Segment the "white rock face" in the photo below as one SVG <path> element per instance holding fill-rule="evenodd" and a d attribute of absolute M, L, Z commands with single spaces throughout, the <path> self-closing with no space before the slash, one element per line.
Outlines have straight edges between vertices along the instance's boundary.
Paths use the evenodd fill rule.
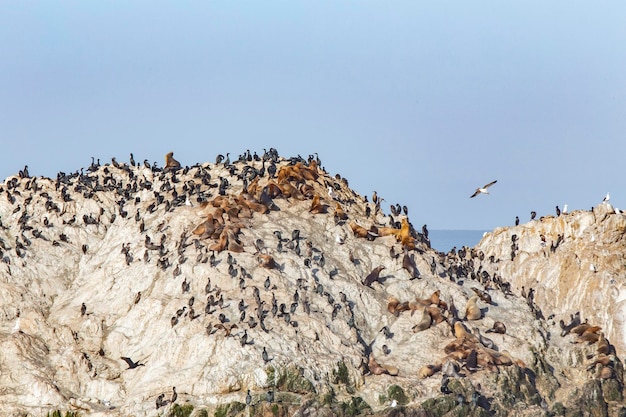
<path fill-rule="evenodd" d="M 590 211 L 576 211 L 556 217 L 549 216 L 515 227 L 499 228 L 487 234 L 475 248 L 483 251 L 486 257 L 494 256 L 496 262 L 486 265 L 485 270 L 498 274 L 511 283 L 515 293 L 520 294 L 523 286 L 526 293 L 532 288 L 535 292 L 534 301 L 546 316 L 554 314 L 557 320 L 562 318 L 567 321 L 570 314 L 579 311 L 582 317 L 601 327 L 615 346 L 619 355 L 623 357 L 626 352 L 626 214 L 617 214 L 610 204 L 602 203 Z M 517 248 L 515 258 L 511 260 L 512 234 L 517 236 Z M 560 235 L 563 239 L 557 244 Z"/>
<path fill-rule="evenodd" d="M 498 374 L 528 369 L 537 374 L 539 394 L 550 404 L 593 376 L 582 360 L 570 361 L 567 356 L 582 357 L 581 347 L 560 336 L 558 324 L 536 318 L 525 299 L 510 294 L 506 282 L 493 282 L 496 274 L 513 283 L 514 293 L 520 285 L 536 288 L 535 301 L 544 311 L 562 316 L 575 311 L 602 325 L 610 339 L 623 350 L 624 334 L 622 252 L 615 253 L 626 225 L 623 219 L 598 207 L 594 214 L 573 212 L 565 217 L 492 232 L 478 246 L 487 255 L 481 262 L 475 253 L 441 255 L 428 247 L 426 237 L 396 223 L 347 187 L 347 182 L 327 175 L 322 169 L 271 156 L 266 162 L 237 162 L 230 166 L 207 164 L 165 173 L 148 168 L 106 165 L 84 175 L 62 176 L 57 179 L 8 177 L 0 186 L 0 415 L 43 414 L 56 409 L 99 415 L 155 415 L 169 409 L 175 391 L 177 403 L 211 411 L 218 405 L 244 400 L 250 389 L 254 406 L 262 407 L 269 391 L 284 405 L 332 392 L 338 400 L 361 396 L 376 412 L 400 401 L 387 391 L 392 384 L 403 387 L 408 402 L 418 407 L 426 399 L 441 396 L 441 374 L 421 380 L 419 376 L 426 365 L 441 365 L 451 358 L 444 350 L 452 342 L 465 340 L 481 352 L 488 352 L 470 336 L 454 339 L 452 303 L 464 319 L 465 306 L 477 287 L 491 296 L 492 305 L 480 300 L 481 318 L 464 324 L 490 338 L 511 365 L 478 364 L 479 371 L 462 370 L 464 385 L 482 385 L 481 395 L 494 399 L 502 388 Z M 537 358 L 550 358 L 551 375 L 562 384 L 556 396 L 547 396 Z M 423 307 L 446 320 L 417 333 L 411 329 L 423 318 Z M 512 232 L 518 234 L 520 247 L 515 261 L 490 262 L 489 256 L 504 260 Z M 253 179 L 252 171 L 276 165 L 278 179 Z M 403 249 L 414 259 L 420 278 L 415 280 L 403 265 Z M 271 197 L 276 209 L 261 194 L 270 182 L 278 185 L 283 195 Z M 350 224 L 378 228 L 369 238 L 359 237 Z M 377 266 L 385 267 L 371 287 L 363 285 L 364 278 Z M 506 323 L 507 334 L 486 333 L 497 322 Z M 549 244 L 560 233 L 566 238 L 552 254 Z M 547 248 L 537 242 L 537 232 L 547 235 Z M 580 374 L 562 376 L 573 366 L 582 366 Z M 392 296 L 399 302 L 397 315 L 390 313 Z M 122 357 L 129 357 L 137 365 L 131 370 Z M 262 267 L 270 256 L 276 267 Z M 227 249 L 215 249 L 223 238 Z M 437 290 L 442 302 L 432 304 Z M 369 361 L 370 354 L 381 367 Z"/>

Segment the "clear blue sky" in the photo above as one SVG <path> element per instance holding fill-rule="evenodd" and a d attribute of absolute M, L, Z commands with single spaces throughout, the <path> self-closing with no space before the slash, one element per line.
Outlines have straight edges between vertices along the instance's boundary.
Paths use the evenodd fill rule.
<path fill-rule="evenodd" d="M 31 174 L 55 177 L 58 171 L 70 172 L 89 165 L 91 155 L 106 163 L 113 157 L 126 162 L 131 151 L 137 160 L 163 161 L 163 155 L 171 149 L 184 165 L 214 160 L 218 153 L 237 155 L 245 151 L 274 147 L 285 157 L 318 152 L 327 171 L 346 177 L 357 192 L 368 195 L 375 189 L 389 203 L 407 204 L 414 225 L 428 224 L 431 229 L 487 229 L 512 224 L 516 215 L 527 222 L 530 210 L 552 215 L 555 205 L 589 209 L 610 190 L 613 204 L 626 210 L 626 1 L 388 1 L 182 1 L 87 2 L 83 1 L 7 1 L 0 2 L 0 179 L 16 173 L 27 163 Z M 475 188 L 496 179 L 490 195 L 469 199 Z"/>

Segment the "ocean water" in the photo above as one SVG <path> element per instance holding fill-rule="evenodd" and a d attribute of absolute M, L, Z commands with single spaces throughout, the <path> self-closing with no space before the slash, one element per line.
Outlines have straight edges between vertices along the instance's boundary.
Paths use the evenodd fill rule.
<path fill-rule="evenodd" d="M 449 252 L 455 245 L 457 249 L 463 246 L 472 247 L 479 243 L 486 231 L 484 230 L 429 230 L 429 238 L 431 243 L 431 247 L 441 252 Z"/>

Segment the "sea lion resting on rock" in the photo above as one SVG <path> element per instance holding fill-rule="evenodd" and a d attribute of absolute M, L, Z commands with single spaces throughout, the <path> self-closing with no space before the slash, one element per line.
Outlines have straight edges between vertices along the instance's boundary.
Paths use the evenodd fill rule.
<path fill-rule="evenodd" d="M 477 320 L 481 318 L 482 317 L 482 313 L 480 309 L 476 304 L 479 297 L 476 295 L 471 297 L 468 301 L 466 305 L 466 315 L 465 319 L 468 320 Z"/>
<path fill-rule="evenodd" d="M 171 168 L 175 169 L 181 167 L 181 165 L 177 160 L 173 158 L 173 152 L 170 152 L 166 154 L 165 158 L 166 164 L 165 163 L 165 168 Z"/>
<path fill-rule="evenodd" d="M 390 366 L 386 366 L 378 364 L 370 352 L 368 364 L 369 371 L 374 375 L 388 374 L 392 376 L 398 376 L 398 368 Z"/>

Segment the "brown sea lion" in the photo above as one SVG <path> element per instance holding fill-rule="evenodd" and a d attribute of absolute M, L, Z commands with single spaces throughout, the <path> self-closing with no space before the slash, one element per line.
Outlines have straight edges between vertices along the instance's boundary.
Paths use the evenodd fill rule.
<path fill-rule="evenodd" d="M 492 329 L 490 329 L 486 330 L 486 333 L 494 333 L 505 334 L 506 332 L 506 328 L 505 324 L 499 321 L 495 321 L 493 325 Z"/>
<path fill-rule="evenodd" d="M 322 203 L 319 194 L 316 193 L 313 197 L 313 199 L 310 207 L 309 212 L 316 214 L 326 213 L 327 211 L 328 206 Z"/>
<path fill-rule="evenodd" d="M 422 309 L 422 317 L 418 323 L 412 327 L 412 331 L 415 333 L 428 329 L 432 324 L 432 317 L 425 306 L 423 306 Z"/>
<path fill-rule="evenodd" d="M 461 321 L 456 321 L 453 326 L 455 338 L 465 338 L 471 340 L 475 339 L 475 338 L 465 326 Z"/>
<path fill-rule="evenodd" d="M 232 252 L 239 253 L 243 252 L 243 245 L 238 242 L 234 233 L 230 228 L 227 232 L 228 236 L 228 244 L 227 249 Z"/>
<path fill-rule="evenodd" d="M 432 318 L 433 321 L 435 325 L 447 320 L 443 315 L 441 309 L 434 305 L 432 305 L 426 308 Z"/>
<path fill-rule="evenodd" d="M 598 341 L 597 350 L 598 354 L 602 354 L 607 355 L 611 353 L 611 347 L 609 342 L 605 337 L 603 332 L 599 332 L 599 337 Z"/>
<path fill-rule="evenodd" d="M 392 376 L 398 376 L 398 370 L 396 367 L 386 366 L 378 364 L 374 358 L 371 352 L 369 356 L 368 366 L 369 370 L 374 375 L 388 374 Z"/>
<path fill-rule="evenodd" d="M 489 293 L 475 287 L 471 288 L 482 301 L 488 304 L 492 304 L 492 299 Z"/>
<path fill-rule="evenodd" d="M 599 379 L 610 379 L 614 378 L 615 374 L 613 368 L 607 366 L 603 366 L 605 367 L 602 367 L 598 375 Z"/>
<path fill-rule="evenodd" d="M 422 367 L 418 372 L 419 378 L 424 379 L 429 377 L 433 375 L 437 372 L 441 370 L 441 366 L 440 362 L 435 364 L 429 364 Z"/>
<path fill-rule="evenodd" d="M 468 301 L 466 305 L 465 312 L 465 320 L 478 320 L 482 317 L 482 313 L 480 308 L 476 304 L 479 297 L 475 295 L 471 297 Z"/>
<path fill-rule="evenodd" d="M 182 166 L 181 165 L 177 160 L 173 158 L 173 152 L 170 152 L 166 154 L 165 159 L 166 165 L 165 163 L 165 168 L 179 168 Z"/>
<path fill-rule="evenodd" d="M 361 238 L 367 238 L 368 234 L 368 230 L 352 221 L 350 224 L 351 231 L 352 230 L 354 235 Z"/>
<path fill-rule="evenodd" d="M 343 210 L 340 204 L 336 202 L 336 205 L 335 210 L 333 215 L 336 223 L 347 220 L 348 216 L 347 215 Z"/>
<path fill-rule="evenodd" d="M 228 234 L 227 229 L 223 229 L 221 233 L 220 234 L 218 242 L 214 243 L 214 244 L 209 246 L 208 249 L 214 251 L 220 252 L 227 248 L 228 240 Z"/>
<path fill-rule="evenodd" d="M 279 266 L 278 265 L 275 261 L 272 256 L 265 254 L 261 254 L 257 255 L 259 263 L 259 265 L 265 268 L 272 269 L 276 268 Z"/>

